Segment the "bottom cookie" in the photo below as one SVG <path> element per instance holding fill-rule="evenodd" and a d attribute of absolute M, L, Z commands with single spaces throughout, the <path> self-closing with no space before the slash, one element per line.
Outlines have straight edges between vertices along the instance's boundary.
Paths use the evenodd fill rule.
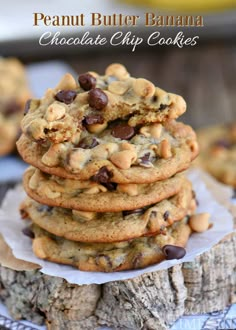
<path fill-rule="evenodd" d="M 37 257 L 61 264 L 71 265 L 83 271 L 90 271 L 111 272 L 125 270 L 142 268 L 160 262 L 165 259 L 179 259 L 183 257 L 186 252 L 184 248 L 191 233 L 191 229 L 188 223 L 188 217 L 169 226 L 165 235 L 161 234 L 151 237 L 144 237 L 117 243 L 84 243 L 76 242 L 60 238 L 47 232 L 36 225 L 32 225 L 32 230 L 34 234 L 33 245 L 33 251 Z"/>

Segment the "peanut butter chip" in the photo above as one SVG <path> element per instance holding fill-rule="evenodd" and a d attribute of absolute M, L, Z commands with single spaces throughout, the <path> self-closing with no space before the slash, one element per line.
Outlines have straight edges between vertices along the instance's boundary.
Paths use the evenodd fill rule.
<path fill-rule="evenodd" d="M 121 80 L 123 79 L 127 79 L 129 76 L 129 74 L 124 66 L 118 63 L 114 63 L 110 65 L 106 68 L 105 74 L 109 76 L 114 76 Z"/>
<path fill-rule="evenodd" d="M 137 78 L 139 79 L 134 80 L 133 85 L 134 92 L 140 97 L 149 98 L 153 96 L 155 92 L 155 87 L 151 82 L 147 80 L 142 78 Z"/>
<path fill-rule="evenodd" d="M 201 214 L 197 214 L 190 217 L 189 224 L 192 230 L 199 233 L 206 231 L 209 227 L 209 222 L 210 214 L 208 213 L 199 213 Z"/>
<path fill-rule="evenodd" d="M 66 104 L 69 104 L 73 102 L 77 94 L 76 91 L 70 90 L 63 90 L 59 91 L 55 96 L 55 99 Z"/>
<path fill-rule="evenodd" d="M 108 90 L 112 93 L 119 95 L 123 95 L 128 89 L 128 87 L 129 87 L 127 83 L 123 81 L 116 81 L 112 82 L 108 87 Z"/>

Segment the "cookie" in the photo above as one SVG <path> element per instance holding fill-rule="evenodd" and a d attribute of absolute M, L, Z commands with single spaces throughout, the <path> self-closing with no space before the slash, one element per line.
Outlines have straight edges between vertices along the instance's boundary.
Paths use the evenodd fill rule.
<path fill-rule="evenodd" d="M 85 242 L 115 242 L 127 240 L 142 236 L 154 235 L 161 232 L 165 233 L 167 227 L 180 220 L 188 214 L 194 212 L 196 205 L 192 191 L 192 187 L 190 181 L 186 183 L 177 194 L 170 198 L 144 208 L 127 211 L 112 213 L 85 212 L 56 207 L 52 207 L 40 204 L 31 199 L 27 198 L 22 204 L 20 209 L 24 219 L 28 218 L 37 225 L 50 233 L 69 240 Z"/>
<path fill-rule="evenodd" d="M 231 186 L 236 187 L 236 122 L 234 123 L 209 127 L 202 129 L 198 131 L 198 137 L 201 149 L 201 153 L 199 158 L 196 164 L 198 164 L 201 166 L 218 180 L 222 182 Z"/>
<path fill-rule="evenodd" d="M 61 264 L 71 265 L 83 271 L 92 271 L 111 272 L 132 269 L 142 268 L 160 262 L 165 259 L 179 259 L 183 257 L 186 252 L 184 248 L 191 233 L 191 229 L 187 223 L 188 219 L 187 217 L 180 221 L 176 222 L 167 229 L 165 235 L 161 234 L 151 237 L 143 237 L 124 242 L 114 243 L 84 243 L 67 240 L 50 234 L 36 225 L 31 226 L 35 236 L 33 240 L 33 250 L 36 256 L 40 258 Z"/>
<path fill-rule="evenodd" d="M 30 96 L 30 94 L 27 82 L 26 75 L 24 67 L 17 59 L 11 58 L 6 59 L 0 58 L 0 87 L 1 91 L 0 96 L 0 156 L 7 154 L 12 151 L 15 147 L 15 143 L 19 133 L 20 127 L 20 120 L 22 119 L 25 105 L 25 103 Z"/>
<path fill-rule="evenodd" d="M 110 175 L 109 181 L 120 183 L 143 183 L 154 182 L 160 180 L 164 180 L 189 167 L 191 162 L 198 155 L 198 146 L 195 133 L 191 127 L 175 121 L 169 121 L 163 124 L 157 123 L 140 127 L 139 130 L 129 141 L 123 138 L 129 134 L 134 134 L 129 129 L 126 124 L 116 124 L 97 135 L 86 132 L 82 134 L 83 138 L 75 148 L 70 142 L 54 144 L 50 146 L 46 146 L 42 143 L 33 142 L 23 134 L 17 143 L 18 150 L 24 160 L 45 172 L 67 178 L 82 180 L 88 180 L 93 177 L 99 176 L 99 172 L 102 168 L 106 168 Z M 119 139 L 118 135 L 124 137 Z"/>
<path fill-rule="evenodd" d="M 115 184 L 111 182 L 98 183 L 91 181 L 83 181 L 64 179 L 46 174 L 30 166 L 26 171 L 23 178 L 24 189 L 29 196 L 40 203 L 52 206 L 56 206 L 84 211 L 101 212 L 116 212 L 141 208 L 147 205 L 150 205 L 172 196 L 179 192 L 181 188 L 188 181 L 183 176 L 179 174 L 164 181 L 160 181 L 149 184 Z M 104 177 L 108 174 L 104 171 Z"/>
<path fill-rule="evenodd" d="M 50 141 L 54 143 L 59 143 L 73 140 L 75 134 L 79 135 L 84 128 L 92 129 L 95 125 L 106 126 L 108 123 L 117 119 L 125 119 L 130 127 L 156 122 L 162 122 L 168 119 L 172 119 L 176 118 L 186 111 L 186 104 L 182 97 L 174 94 L 168 93 L 155 86 L 147 80 L 140 78 L 137 79 L 130 76 L 125 67 L 119 64 L 113 64 L 107 68 L 104 76 L 100 76 L 96 73 L 87 73 L 79 76 L 78 84 L 70 74 L 66 74 L 54 89 L 49 89 L 41 100 L 33 100 L 28 113 L 22 121 L 22 132 L 34 141 Z"/>

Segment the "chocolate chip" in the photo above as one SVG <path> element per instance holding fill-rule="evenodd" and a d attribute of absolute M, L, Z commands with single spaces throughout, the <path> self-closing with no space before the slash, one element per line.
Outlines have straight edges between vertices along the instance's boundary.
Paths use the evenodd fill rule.
<path fill-rule="evenodd" d="M 13 101 L 7 104 L 5 110 L 4 108 L 4 113 L 6 116 L 10 116 L 17 113 L 21 111 L 21 107 L 17 102 Z"/>
<path fill-rule="evenodd" d="M 27 101 L 25 105 L 24 111 L 24 115 L 26 115 L 29 111 L 32 99 L 31 99 L 27 100 Z"/>
<path fill-rule="evenodd" d="M 85 73 L 80 75 L 78 80 L 81 88 L 82 88 L 86 91 L 91 90 L 93 88 L 95 88 L 96 84 L 96 78 L 90 74 L 89 73 Z"/>
<path fill-rule="evenodd" d="M 93 137 L 94 138 L 88 137 L 86 137 L 82 139 L 76 147 L 78 147 L 84 149 L 91 149 L 97 146 L 98 145 L 99 145 L 98 141 Z"/>
<path fill-rule="evenodd" d="M 117 183 L 113 182 L 108 182 L 106 183 L 102 183 L 102 185 L 108 189 L 110 191 L 115 191 L 117 187 Z"/>
<path fill-rule="evenodd" d="M 104 122 L 104 120 L 102 116 L 98 114 L 99 115 L 90 115 L 86 116 L 83 120 L 83 124 L 86 125 L 99 124 L 103 124 Z"/>
<path fill-rule="evenodd" d="M 99 88 L 95 88 L 91 90 L 90 89 L 89 96 L 89 103 L 90 107 L 97 109 L 95 110 L 100 110 L 104 108 L 107 104 L 108 102 L 108 98 L 106 94 Z"/>
<path fill-rule="evenodd" d="M 170 215 L 170 212 L 169 211 L 165 211 L 165 213 L 163 215 L 164 221 L 167 221 Z"/>
<path fill-rule="evenodd" d="M 32 239 L 34 239 L 35 235 L 34 234 L 30 227 L 26 227 L 22 229 L 22 233 L 26 236 L 27 236 Z"/>
<path fill-rule="evenodd" d="M 168 106 L 169 105 L 161 104 L 160 103 L 159 110 L 163 111 L 161 110 L 163 110 L 167 108 Z"/>
<path fill-rule="evenodd" d="M 158 97 L 156 96 L 158 95 L 154 95 L 152 99 L 153 102 L 157 102 Z"/>
<path fill-rule="evenodd" d="M 55 96 L 55 99 L 58 101 L 65 103 L 65 104 L 69 104 L 73 102 L 77 95 L 76 91 L 70 90 L 63 90 L 59 91 Z"/>
<path fill-rule="evenodd" d="M 46 205 L 40 205 L 37 209 L 38 212 L 46 212 L 51 213 L 53 209 L 53 207 Z"/>
<path fill-rule="evenodd" d="M 129 210 L 124 211 L 122 212 L 123 216 L 124 217 L 125 217 L 132 214 L 142 214 L 144 213 L 144 209 L 140 208 L 139 209 Z"/>
<path fill-rule="evenodd" d="M 167 260 L 178 259 L 180 259 L 184 257 L 186 253 L 186 251 L 183 247 L 171 245 L 166 245 L 164 246 L 163 246 L 162 250 Z"/>
<path fill-rule="evenodd" d="M 111 131 L 112 137 L 119 138 L 123 140 L 128 140 L 132 138 L 135 134 L 135 129 L 127 124 L 122 124 L 115 126 Z"/>
<path fill-rule="evenodd" d="M 140 163 L 145 164 L 149 163 L 150 161 L 150 153 L 145 153 L 147 154 L 143 154 L 145 155 L 139 158 L 140 159 Z"/>
<path fill-rule="evenodd" d="M 104 167 L 101 167 L 97 173 L 91 177 L 91 180 L 96 182 L 99 183 L 104 183 L 102 184 L 109 182 L 112 177 L 113 177 L 113 173 L 106 168 L 106 166 L 102 166 Z"/>

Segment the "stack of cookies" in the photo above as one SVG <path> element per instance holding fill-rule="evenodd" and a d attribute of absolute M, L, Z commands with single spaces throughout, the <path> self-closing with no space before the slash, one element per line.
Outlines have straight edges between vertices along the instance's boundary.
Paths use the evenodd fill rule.
<path fill-rule="evenodd" d="M 208 220 L 206 215 L 193 215 L 196 207 L 195 195 L 190 182 L 180 172 L 188 168 L 198 153 L 198 146 L 193 129 L 175 120 L 186 111 L 186 104 L 182 97 L 166 92 L 144 79 L 131 77 L 124 66 L 116 63 L 107 67 L 104 77 L 92 72 L 79 75 L 78 84 L 71 75 L 66 74 L 55 89 L 49 89 L 41 100 L 32 100 L 22 123 L 22 135 L 17 143 L 18 150 L 24 160 L 32 166 L 26 170 L 23 181 L 24 188 L 29 197 L 20 206 L 22 217 L 32 220 L 31 233 L 33 240 L 33 252 L 40 258 L 77 267 L 81 270 L 107 272 L 140 268 L 168 259 L 182 258 L 186 252 L 184 248 L 192 230 L 201 231 L 208 229 Z"/>
<path fill-rule="evenodd" d="M 19 133 L 20 127 L 20 122 L 23 116 L 24 109 L 25 103 L 30 96 L 29 88 L 27 82 L 26 74 L 24 66 L 15 58 L 10 58 L 6 59 L 2 58 L 0 60 L 0 156 L 6 155 L 14 149 L 16 140 Z"/>

